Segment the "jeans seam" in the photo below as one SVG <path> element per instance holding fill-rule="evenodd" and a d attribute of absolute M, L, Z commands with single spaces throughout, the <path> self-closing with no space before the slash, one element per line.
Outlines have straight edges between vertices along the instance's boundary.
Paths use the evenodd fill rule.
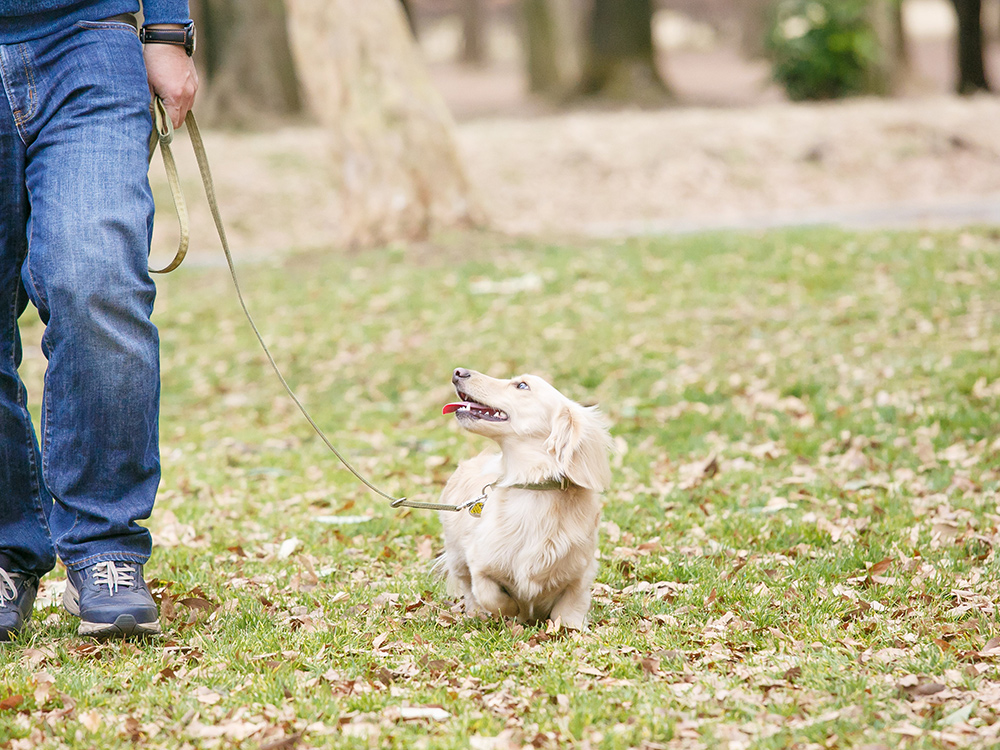
<path fill-rule="evenodd" d="M 48 537 L 52 552 L 53 563 L 55 554 L 48 520 L 42 506 L 42 488 L 39 482 L 39 467 L 36 463 L 34 439 L 32 430 L 27 428 L 24 435 L 24 444 L 28 461 L 32 508 L 39 522 L 40 527 Z M 26 390 L 17 376 L 18 369 L 14 353 L 15 347 L 11 345 L 9 363 L 11 370 L 18 382 L 17 393 L 17 405 L 30 424 L 30 414 L 26 400 Z M 17 327 L 17 310 L 20 288 L 15 288 L 8 311 L 9 330 L 13 341 Z M 23 253 L 19 254 L 19 265 L 23 265 L 26 261 L 27 255 L 27 241 Z"/>
<path fill-rule="evenodd" d="M 23 43 L 16 45 L 20 54 L 28 85 L 27 87 L 29 110 L 27 114 L 23 116 L 22 125 L 27 123 L 34 116 L 37 111 L 37 92 L 33 73 L 29 64 L 28 58 L 25 52 L 26 47 Z"/>
<path fill-rule="evenodd" d="M 8 101 L 14 121 L 15 128 L 23 144 L 27 143 L 24 133 L 24 123 L 19 109 L 16 104 L 11 87 L 13 84 L 8 82 L 9 75 L 6 68 L 4 50 L 3 46 L 0 44 L 0 81 L 3 85 L 5 95 Z"/>
<path fill-rule="evenodd" d="M 42 527 L 51 538 L 51 533 L 47 518 L 42 509 L 41 495 L 42 489 L 38 480 L 38 472 L 39 468 L 35 461 L 34 441 L 30 430 L 26 430 L 26 444 L 28 460 L 30 471 L 30 480 L 32 492 L 33 509 L 38 517 Z M 26 392 L 22 385 L 18 390 L 17 404 L 25 415 L 29 415 L 29 411 L 25 400 Z M 16 326 L 16 311 L 19 292 L 14 293 L 10 310 L 12 326 Z M 17 373 L 12 346 L 10 363 L 13 372 Z"/>

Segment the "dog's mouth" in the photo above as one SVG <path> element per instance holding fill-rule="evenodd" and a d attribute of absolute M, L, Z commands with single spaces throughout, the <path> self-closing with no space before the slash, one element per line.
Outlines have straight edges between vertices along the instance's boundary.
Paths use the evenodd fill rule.
<path fill-rule="evenodd" d="M 503 411 L 479 402 L 460 390 L 457 390 L 457 394 L 461 401 L 447 404 L 442 408 L 442 414 L 456 413 L 456 417 L 463 418 L 480 419 L 493 422 L 503 422 L 509 419 L 508 415 Z"/>

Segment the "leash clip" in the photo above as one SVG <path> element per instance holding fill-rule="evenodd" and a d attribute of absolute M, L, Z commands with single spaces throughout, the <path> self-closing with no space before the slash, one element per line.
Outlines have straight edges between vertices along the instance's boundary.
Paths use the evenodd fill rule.
<path fill-rule="evenodd" d="M 485 504 L 488 498 L 487 491 L 495 485 L 495 481 L 484 486 L 481 492 L 481 495 L 457 507 L 458 511 L 468 509 L 469 514 L 477 518 L 481 516 Z"/>

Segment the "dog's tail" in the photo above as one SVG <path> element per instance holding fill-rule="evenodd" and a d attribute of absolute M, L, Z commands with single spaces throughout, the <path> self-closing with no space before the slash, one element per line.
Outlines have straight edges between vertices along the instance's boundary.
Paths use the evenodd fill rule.
<path fill-rule="evenodd" d="M 442 551 L 440 555 L 433 561 L 431 569 L 433 574 L 439 577 L 445 577 L 447 574 L 447 566 L 448 564 L 446 551 Z"/>

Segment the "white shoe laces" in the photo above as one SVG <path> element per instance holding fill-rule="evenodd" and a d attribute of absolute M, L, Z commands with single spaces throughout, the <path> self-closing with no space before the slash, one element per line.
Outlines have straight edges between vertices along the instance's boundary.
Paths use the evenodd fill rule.
<path fill-rule="evenodd" d="M 134 575 L 136 567 L 117 563 L 113 561 L 97 563 L 93 568 L 93 579 L 97 585 L 108 585 L 109 595 L 113 596 L 117 591 L 119 586 L 132 587 L 135 583 Z"/>
<path fill-rule="evenodd" d="M 6 602 L 15 600 L 17 596 L 17 588 L 11 576 L 4 569 L 0 568 L 0 608 L 4 607 Z"/>

